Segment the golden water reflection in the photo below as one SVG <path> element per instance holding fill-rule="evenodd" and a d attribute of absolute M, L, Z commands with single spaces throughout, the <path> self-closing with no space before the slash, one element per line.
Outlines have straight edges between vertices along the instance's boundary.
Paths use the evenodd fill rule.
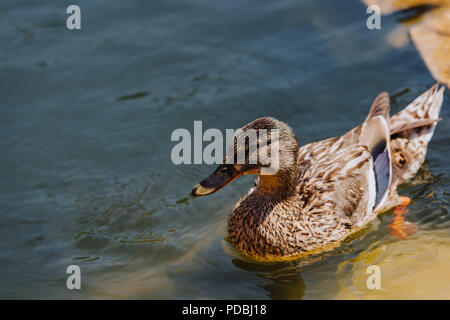
<path fill-rule="evenodd" d="M 397 241 L 386 244 L 375 243 L 366 251 L 360 254 L 357 258 L 343 262 L 338 266 L 337 277 L 340 289 L 335 299 L 450 299 L 450 236 L 448 230 L 433 230 L 431 231 L 421 231 L 412 239 L 408 241 Z M 381 289 L 368 289 L 366 285 L 367 278 L 371 275 L 366 272 L 368 265 L 378 265 L 381 270 Z"/>

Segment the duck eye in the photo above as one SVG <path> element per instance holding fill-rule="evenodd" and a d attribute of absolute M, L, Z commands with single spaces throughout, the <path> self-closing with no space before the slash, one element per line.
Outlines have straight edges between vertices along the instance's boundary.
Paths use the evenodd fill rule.
<path fill-rule="evenodd" d="M 227 172 L 228 171 L 227 167 L 222 167 L 219 171 L 220 174 L 223 174 Z"/>

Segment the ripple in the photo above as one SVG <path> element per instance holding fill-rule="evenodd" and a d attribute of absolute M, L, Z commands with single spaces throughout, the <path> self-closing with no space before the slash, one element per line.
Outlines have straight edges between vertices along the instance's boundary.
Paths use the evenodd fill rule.
<path fill-rule="evenodd" d="M 147 91 L 143 91 L 141 92 L 137 92 L 133 94 L 125 95 L 121 96 L 117 98 L 116 97 L 116 101 L 121 101 L 130 100 L 139 99 L 147 96 L 151 93 Z"/>

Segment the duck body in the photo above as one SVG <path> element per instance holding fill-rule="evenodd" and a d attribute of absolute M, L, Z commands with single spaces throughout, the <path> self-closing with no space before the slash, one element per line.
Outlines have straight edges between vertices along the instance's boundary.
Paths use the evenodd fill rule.
<path fill-rule="evenodd" d="M 300 147 L 293 131 L 285 123 L 273 118 L 260 118 L 245 126 L 241 132 L 236 134 L 236 139 L 248 129 L 281 129 L 282 134 L 279 139 L 280 165 L 278 172 L 272 175 L 262 175 L 257 165 L 223 164 L 211 175 L 194 188 L 193 195 L 204 195 L 212 193 L 241 174 L 258 174 L 256 185 L 234 205 L 228 220 L 228 238 L 232 245 L 244 254 L 256 260 L 288 260 L 334 247 L 351 234 L 359 230 L 376 217 L 378 213 L 401 204 L 401 199 L 397 193 L 397 187 L 415 175 L 424 161 L 428 144 L 433 134 L 439 115 L 444 90 L 435 85 L 394 116 L 390 117 L 389 96 L 384 92 L 376 98 L 365 121 L 342 136 L 311 143 Z"/>
<path fill-rule="evenodd" d="M 369 182 L 373 177 L 371 154 L 363 146 L 353 145 L 336 152 L 332 151 L 341 143 L 338 137 L 304 146 L 300 150 L 297 161 L 298 172 L 297 183 L 292 193 L 286 195 L 281 192 L 268 193 L 257 186 L 264 181 L 263 175 L 259 177 L 258 185 L 237 203 L 230 214 L 228 222 L 228 237 L 233 246 L 254 259 L 298 256 L 327 246 L 332 243 L 340 240 L 371 219 L 374 214 L 369 205 Z M 353 166 L 352 160 L 355 167 L 345 166 L 349 163 Z"/>

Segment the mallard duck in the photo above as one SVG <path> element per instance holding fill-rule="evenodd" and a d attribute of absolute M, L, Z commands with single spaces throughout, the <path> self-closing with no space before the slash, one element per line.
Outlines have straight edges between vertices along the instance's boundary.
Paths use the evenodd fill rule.
<path fill-rule="evenodd" d="M 286 123 L 271 117 L 258 118 L 235 132 L 233 149 L 236 154 L 236 144 L 249 129 L 279 130 L 279 159 L 278 170 L 273 174 L 260 174 L 267 164 L 249 162 L 250 152 L 247 143 L 245 163 L 239 164 L 227 159 L 208 177 L 195 186 L 192 191 L 193 196 L 205 196 L 217 191 L 241 175 L 252 174 L 258 175 L 255 186 L 235 204 L 228 219 L 228 239 L 235 248 L 245 255 L 256 260 L 288 260 L 336 246 L 343 240 L 366 225 L 380 213 L 394 207 L 402 208 L 408 203 L 407 198 L 398 195 L 397 187 L 415 175 L 424 161 L 428 144 L 438 121 L 444 90 L 436 84 L 398 113 L 389 118 L 390 102 L 388 93 L 384 92 L 376 97 L 364 122 L 343 135 L 312 143 L 300 147 L 294 131 Z M 408 225 L 397 219 L 395 228 L 401 234 L 408 233 Z M 263 135 L 258 136 L 257 148 L 272 144 L 268 134 L 264 141 Z"/>

